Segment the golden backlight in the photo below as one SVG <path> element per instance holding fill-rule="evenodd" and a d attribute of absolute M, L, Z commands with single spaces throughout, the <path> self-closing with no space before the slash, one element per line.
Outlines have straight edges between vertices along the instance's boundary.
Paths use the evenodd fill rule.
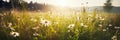
<path fill-rule="evenodd" d="M 23 1 L 30 2 L 31 1 L 39 3 L 43 3 L 57 6 L 72 7 L 76 7 L 87 6 L 91 7 L 92 6 L 104 6 L 104 3 L 107 1 L 105 0 L 25 0 Z M 112 5 L 115 6 L 120 6 L 120 5 L 119 1 L 120 3 L 120 0 L 115 1 L 117 0 L 112 0 Z M 85 3 L 88 2 L 88 4 Z"/>
<path fill-rule="evenodd" d="M 57 1 L 55 4 L 55 5 L 64 6 L 68 6 L 68 5 L 66 0 L 59 0 L 61 1 Z"/>

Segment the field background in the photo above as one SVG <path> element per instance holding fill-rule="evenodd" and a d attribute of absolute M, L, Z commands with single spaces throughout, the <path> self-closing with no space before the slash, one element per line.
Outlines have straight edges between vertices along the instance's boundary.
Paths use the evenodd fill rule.
<path fill-rule="evenodd" d="M 120 40 L 120 11 L 120 7 L 115 7 L 111 5 L 110 0 L 106 3 L 105 2 L 105 6 L 93 7 L 89 7 L 83 6 L 85 7 L 79 7 L 73 8 L 65 7 L 53 6 L 45 4 L 31 3 L 33 2 L 29 3 L 23 2 L 24 3 L 19 3 L 19 1 L 14 1 L 16 0 L 9 2 L 4 2 L 0 0 L 0 40 Z"/>

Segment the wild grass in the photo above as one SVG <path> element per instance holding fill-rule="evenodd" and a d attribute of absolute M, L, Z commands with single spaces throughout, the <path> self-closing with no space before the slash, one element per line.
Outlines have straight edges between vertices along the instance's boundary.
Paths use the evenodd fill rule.
<path fill-rule="evenodd" d="M 120 35 L 119 30 L 120 28 L 119 26 L 120 22 L 119 24 L 120 20 L 119 22 L 120 18 L 119 20 L 119 14 L 113 14 L 101 12 L 100 13 L 96 12 L 91 13 L 81 12 L 71 14 L 67 16 L 65 15 L 57 15 L 57 13 L 51 12 L 44 13 L 40 12 L 22 12 L 12 11 L 10 12 L 5 12 L 0 14 L 0 40 L 119 40 L 119 38 L 120 36 L 117 35 Z"/>

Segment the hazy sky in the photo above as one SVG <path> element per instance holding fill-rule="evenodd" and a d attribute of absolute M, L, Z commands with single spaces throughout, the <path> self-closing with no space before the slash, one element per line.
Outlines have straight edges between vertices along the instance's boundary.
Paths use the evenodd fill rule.
<path fill-rule="evenodd" d="M 103 6 L 106 1 L 107 0 L 26 0 L 24 1 L 30 2 L 31 1 L 40 3 L 44 3 L 53 5 L 62 6 L 68 6 L 73 7 L 86 6 L 86 5 L 89 6 Z M 113 6 L 120 6 L 120 2 L 119 4 L 120 0 L 112 0 Z M 85 3 L 88 2 L 88 4 Z"/>

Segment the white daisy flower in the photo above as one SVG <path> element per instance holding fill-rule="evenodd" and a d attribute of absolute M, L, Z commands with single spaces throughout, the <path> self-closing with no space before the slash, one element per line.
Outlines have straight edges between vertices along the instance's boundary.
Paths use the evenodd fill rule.
<path fill-rule="evenodd" d="M 75 25 L 76 24 L 71 24 L 67 27 L 69 28 L 73 28 Z"/>
<path fill-rule="evenodd" d="M 45 26 L 47 26 L 51 25 L 51 22 L 47 20 L 41 20 L 41 24 Z"/>
<path fill-rule="evenodd" d="M 21 35 L 17 32 L 12 32 L 14 31 L 10 32 L 10 36 L 11 35 L 14 37 L 20 36 Z"/>

